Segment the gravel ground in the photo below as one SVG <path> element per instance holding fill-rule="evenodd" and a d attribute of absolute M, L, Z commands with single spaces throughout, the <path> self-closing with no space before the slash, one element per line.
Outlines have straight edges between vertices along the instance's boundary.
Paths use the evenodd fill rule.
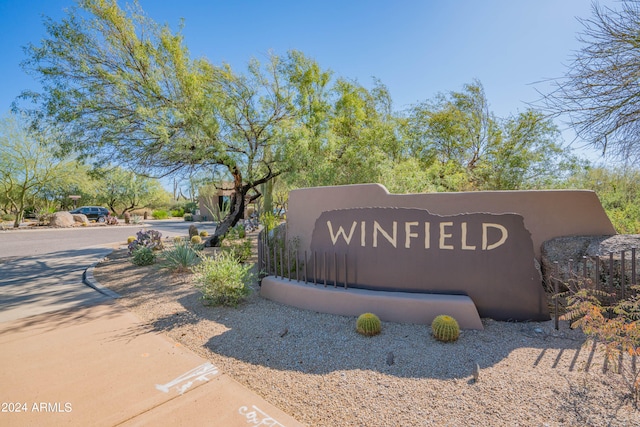
<path fill-rule="evenodd" d="M 102 284 L 123 296 L 118 302 L 136 313 L 151 330 L 159 331 L 212 362 L 224 372 L 308 426 L 640 426 L 640 410 L 635 409 L 624 381 L 628 377 L 605 369 L 602 352 L 586 341 L 580 330 L 571 330 L 563 321 L 558 332 L 553 327 L 553 322 L 535 323 L 507 323 L 484 319 L 484 331 L 462 331 L 458 342 L 445 344 L 432 339 L 429 326 L 383 322 L 382 334 L 368 338 L 355 333 L 355 318 L 305 311 L 265 300 L 256 291 L 238 308 L 210 307 L 203 304 L 188 275 L 174 275 L 156 266 L 138 267 L 128 262 L 125 250 L 117 250 L 94 269 L 94 276 Z M 472 376 L 476 363 L 480 369 L 477 382 Z"/>

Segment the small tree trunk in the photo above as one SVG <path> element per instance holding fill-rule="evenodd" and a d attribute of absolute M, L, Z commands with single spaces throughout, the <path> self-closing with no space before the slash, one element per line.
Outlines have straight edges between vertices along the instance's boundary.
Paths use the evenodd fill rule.
<path fill-rule="evenodd" d="M 221 238 L 225 236 L 231 227 L 235 226 L 242 217 L 245 209 L 245 196 L 248 189 L 243 186 L 241 173 L 237 167 L 234 167 L 231 172 L 234 178 L 234 192 L 231 197 L 229 213 L 225 217 L 216 227 L 214 234 L 205 242 L 205 245 L 214 247 L 219 246 L 221 242 Z"/>
<path fill-rule="evenodd" d="M 20 207 L 16 202 L 12 201 L 12 204 L 16 213 L 16 215 L 13 227 L 18 229 L 24 217 L 24 207 L 25 203 L 23 198 L 20 202 Z"/>
<path fill-rule="evenodd" d="M 206 243 L 207 246 L 220 246 L 221 238 L 226 235 L 230 228 L 236 225 L 243 215 L 245 207 L 245 194 L 236 190 L 231 199 L 231 204 L 229 213 L 226 216 L 217 226 L 214 233 Z"/>
<path fill-rule="evenodd" d="M 18 229 L 22 221 L 24 213 L 23 210 L 18 210 L 16 214 L 16 215 L 13 227 Z"/>

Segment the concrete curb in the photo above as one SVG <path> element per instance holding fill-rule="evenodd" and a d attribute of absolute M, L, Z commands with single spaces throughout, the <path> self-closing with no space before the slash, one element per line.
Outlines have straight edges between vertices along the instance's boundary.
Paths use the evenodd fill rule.
<path fill-rule="evenodd" d="M 94 267 L 100 262 L 96 262 L 89 267 L 83 272 L 82 279 L 83 283 L 99 292 L 104 295 L 113 299 L 117 299 L 121 297 L 119 294 L 109 289 L 102 286 L 95 278 L 93 274 Z"/>

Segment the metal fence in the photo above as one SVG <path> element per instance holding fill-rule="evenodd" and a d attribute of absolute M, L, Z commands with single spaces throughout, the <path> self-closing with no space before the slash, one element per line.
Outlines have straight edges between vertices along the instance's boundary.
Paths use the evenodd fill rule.
<path fill-rule="evenodd" d="M 348 281 L 348 259 L 346 254 L 340 254 L 333 252 L 299 251 L 297 242 L 288 240 L 284 228 L 277 228 L 273 230 L 262 230 L 258 235 L 258 267 L 261 277 L 272 276 L 318 285 L 348 288 L 351 285 L 357 284 Z"/>
<path fill-rule="evenodd" d="M 579 260 L 570 259 L 564 268 L 559 262 L 554 262 L 554 270 L 551 275 L 553 284 L 555 325 L 558 330 L 558 321 L 561 310 L 560 306 L 563 302 L 559 296 L 568 291 L 576 291 L 585 287 L 597 291 L 603 305 L 611 306 L 637 293 L 632 287 L 637 285 L 637 273 L 640 261 L 635 247 L 628 250 L 622 250 L 618 252 L 610 252 L 606 255 L 596 256 L 584 256 Z"/>

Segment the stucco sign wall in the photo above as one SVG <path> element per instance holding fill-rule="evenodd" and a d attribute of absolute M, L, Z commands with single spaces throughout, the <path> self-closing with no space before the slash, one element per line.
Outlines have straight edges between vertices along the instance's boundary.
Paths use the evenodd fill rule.
<path fill-rule="evenodd" d="M 391 208 L 356 208 L 323 212 L 316 221 L 311 242 L 311 251 L 317 254 L 334 253 L 342 260 L 346 254 L 347 263 L 346 276 L 350 287 L 375 290 L 468 295 L 472 298 L 481 316 L 502 320 L 548 320 L 547 305 L 539 274 L 535 267 L 532 240 L 529 232 L 525 229 L 522 216 L 515 214 L 490 214 L 480 213 L 445 216 L 434 215 L 423 209 Z M 314 270 L 319 279 L 335 277 L 335 265 L 329 262 L 326 270 L 321 268 Z M 338 277 L 343 277 L 344 273 L 338 273 Z"/>
<path fill-rule="evenodd" d="M 465 192 L 392 195 L 380 184 L 309 188 L 290 192 L 287 216 L 287 235 L 298 240 L 301 253 L 307 251 L 317 259 L 309 275 L 325 280 L 346 276 L 349 286 L 372 290 L 420 293 L 462 294 L 471 297 L 481 316 L 504 320 L 543 320 L 548 318 L 547 303 L 540 274 L 535 267 L 535 258 L 539 258 L 541 243 L 552 238 L 573 235 L 612 235 L 616 233 L 594 191 L 579 190 Z M 344 259 L 345 253 L 348 259 L 346 271 L 335 271 L 335 260 Z"/>

